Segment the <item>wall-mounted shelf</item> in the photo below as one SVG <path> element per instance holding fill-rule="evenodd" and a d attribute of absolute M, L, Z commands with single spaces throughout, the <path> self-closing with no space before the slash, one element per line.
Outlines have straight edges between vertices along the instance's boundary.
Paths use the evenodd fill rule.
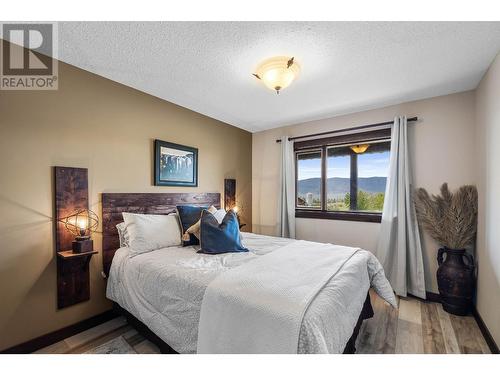
<path fill-rule="evenodd" d="M 64 250 L 66 251 L 61 251 L 57 252 L 57 256 L 63 259 L 72 259 L 84 257 L 89 257 L 93 255 L 98 253 L 98 251 L 85 252 L 81 253 L 74 253 L 73 250 Z"/>

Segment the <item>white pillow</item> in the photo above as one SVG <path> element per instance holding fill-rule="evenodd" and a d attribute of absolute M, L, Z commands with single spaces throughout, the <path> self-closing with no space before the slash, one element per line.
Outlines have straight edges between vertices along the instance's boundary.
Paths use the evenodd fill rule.
<path fill-rule="evenodd" d="M 130 257 L 143 253 L 148 252 L 162 248 L 181 245 L 181 234 L 179 222 L 177 215 L 159 215 L 139 214 L 127 213 L 122 213 L 125 225 L 125 229 L 128 234 L 128 246 L 130 249 Z"/>

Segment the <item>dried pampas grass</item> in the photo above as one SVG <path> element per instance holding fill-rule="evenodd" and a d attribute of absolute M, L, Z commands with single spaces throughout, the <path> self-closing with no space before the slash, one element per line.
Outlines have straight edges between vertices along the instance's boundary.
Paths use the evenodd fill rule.
<path fill-rule="evenodd" d="M 476 234 L 477 226 L 478 194 L 475 186 L 468 185 L 460 187 L 454 194 L 450 192 L 446 183 L 441 186 L 441 195 L 434 195 L 430 196 L 426 190 L 422 188 L 417 189 L 415 199 L 416 210 L 418 219 L 423 228 L 441 245 L 453 249 L 462 249 L 474 242 Z"/>

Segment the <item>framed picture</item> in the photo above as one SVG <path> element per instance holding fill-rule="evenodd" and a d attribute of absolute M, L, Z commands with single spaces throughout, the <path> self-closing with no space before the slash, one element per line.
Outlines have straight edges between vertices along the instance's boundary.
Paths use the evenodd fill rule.
<path fill-rule="evenodd" d="M 196 187 L 198 184 L 198 149 L 173 143 L 163 141 L 159 140 L 155 140 L 155 186 L 185 186 Z"/>

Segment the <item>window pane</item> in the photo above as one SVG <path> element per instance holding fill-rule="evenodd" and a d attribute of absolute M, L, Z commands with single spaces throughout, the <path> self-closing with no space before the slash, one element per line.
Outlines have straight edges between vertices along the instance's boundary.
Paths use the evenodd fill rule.
<path fill-rule="evenodd" d="M 384 197 L 388 173 L 390 152 L 390 142 L 384 142 L 370 148 L 365 152 L 357 155 L 358 161 L 358 187 L 357 210 L 362 211 L 372 211 L 381 212 L 383 208 Z"/>
<path fill-rule="evenodd" d="M 390 149 L 390 142 L 380 142 L 378 143 L 369 143 L 365 151 L 356 154 L 351 148 L 351 146 L 331 147 L 327 149 L 327 210 L 332 211 L 350 211 L 381 212 L 383 208 L 385 190 L 388 173 Z M 351 210 L 351 205 L 351 157 L 357 162 L 357 187 L 356 202 L 352 202 L 354 206 Z M 352 183 L 356 186 L 356 180 Z"/>
<path fill-rule="evenodd" d="M 327 152 L 328 157 L 327 160 L 327 210 L 332 211 L 345 211 L 349 210 L 350 175 L 350 153 L 348 148 L 342 147 L 336 147 L 334 148 L 329 148 Z"/>
<path fill-rule="evenodd" d="M 301 153 L 297 154 L 297 207 L 321 208 L 321 151 L 313 151 L 315 152 Z"/>

